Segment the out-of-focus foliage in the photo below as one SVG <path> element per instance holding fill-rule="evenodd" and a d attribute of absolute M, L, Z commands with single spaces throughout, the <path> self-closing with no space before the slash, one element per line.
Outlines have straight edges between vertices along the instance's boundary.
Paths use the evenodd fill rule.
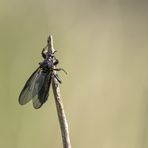
<path fill-rule="evenodd" d="M 40 110 L 34 110 L 30 103 L 22 107 L 18 103 L 18 96 L 25 82 L 38 65 L 42 59 L 40 53 L 45 44 L 49 33 L 53 34 L 54 42 L 54 46 L 58 51 L 56 54 L 60 61 L 59 67 L 65 68 L 69 73 L 66 77 L 62 72 L 60 75 L 63 81 L 61 88 L 61 93 L 69 125 L 72 144 L 73 148 L 89 148 L 93 147 L 100 148 L 148 148 L 148 64 L 148 8 L 148 4 L 146 1 L 122 0 L 85 0 L 87 1 L 77 0 L 73 1 L 69 0 L 1 0 L 0 5 L 0 99 L 0 148 L 58 148 L 62 147 L 60 132 L 52 91 L 46 104 Z"/>

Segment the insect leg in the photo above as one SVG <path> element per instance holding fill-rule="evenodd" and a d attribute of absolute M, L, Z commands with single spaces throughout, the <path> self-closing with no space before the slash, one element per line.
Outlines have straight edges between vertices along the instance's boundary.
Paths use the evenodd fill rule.
<path fill-rule="evenodd" d="M 62 81 L 59 77 L 58 74 L 53 74 L 53 75 L 61 85 Z"/>
<path fill-rule="evenodd" d="M 56 68 L 52 70 L 58 71 L 62 71 L 66 74 L 68 73 L 62 68 Z"/>

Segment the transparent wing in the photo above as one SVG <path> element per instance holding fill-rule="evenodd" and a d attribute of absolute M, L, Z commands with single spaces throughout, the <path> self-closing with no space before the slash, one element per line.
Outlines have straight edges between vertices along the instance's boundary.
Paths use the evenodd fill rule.
<path fill-rule="evenodd" d="M 30 77 L 27 81 L 23 89 L 20 94 L 19 98 L 19 102 L 22 106 L 23 105 L 29 102 L 34 96 L 38 94 L 38 93 L 42 87 L 45 77 L 43 74 L 42 70 L 39 68 L 30 76 Z"/>
<path fill-rule="evenodd" d="M 51 74 L 49 73 L 47 73 L 45 77 L 44 82 L 42 86 L 42 87 L 38 93 L 35 97 L 34 96 L 32 100 L 33 104 L 33 107 L 36 109 L 40 108 L 46 101 L 48 97 L 49 93 L 49 90 L 51 82 Z"/>

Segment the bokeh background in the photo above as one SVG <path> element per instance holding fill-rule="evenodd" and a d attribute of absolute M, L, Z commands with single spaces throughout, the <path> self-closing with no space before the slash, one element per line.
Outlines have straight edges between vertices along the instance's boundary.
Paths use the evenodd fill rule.
<path fill-rule="evenodd" d="M 31 103 L 24 106 L 18 105 L 18 96 L 25 82 L 38 65 L 42 58 L 40 54 L 45 44 L 49 33 L 53 35 L 54 41 L 54 48 L 58 50 L 56 56 L 60 61 L 59 67 L 65 68 L 68 72 L 67 76 L 60 72 L 63 82 L 60 87 L 64 105 L 69 125 L 72 147 L 77 148 L 148 148 L 148 8 L 148 2 L 143 0 L 74 0 L 76 1 L 68 0 L 0 0 L 0 148 L 61 148 L 62 144 L 59 125 L 52 90 L 50 90 L 50 96 L 46 104 L 40 110 L 34 110 Z"/>

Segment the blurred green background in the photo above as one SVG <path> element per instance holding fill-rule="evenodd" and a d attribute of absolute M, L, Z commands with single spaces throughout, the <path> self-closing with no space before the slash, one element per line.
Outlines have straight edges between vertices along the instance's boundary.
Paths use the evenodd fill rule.
<path fill-rule="evenodd" d="M 62 144 L 59 125 L 53 97 L 52 90 L 46 104 L 40 110 L 34 110 L 31 103 L 24 106 L 18 105 L 18 96 L 25 82 L 38 65 L 42 58 L 40 54 L 42 49 L 46 43 L 49 33 L 53 35 L 54 41 L 54 48 L 58 50 L 56 56 L 60 61 L 59 67 L 65 68 L 68 72 L 67 76 L 60 72 L 63 82 L 60 87 L 64 105 L 69 125 L 72 147 L 77 148 L 147 148 L 148 146 L 148 39 L 148 2 L 143 0 L 142 1 L 134 0 L 63 0 L 0 0 L 0 65 L 1 69 L 0 76 L 0 148 L 61 148 Z"/>

